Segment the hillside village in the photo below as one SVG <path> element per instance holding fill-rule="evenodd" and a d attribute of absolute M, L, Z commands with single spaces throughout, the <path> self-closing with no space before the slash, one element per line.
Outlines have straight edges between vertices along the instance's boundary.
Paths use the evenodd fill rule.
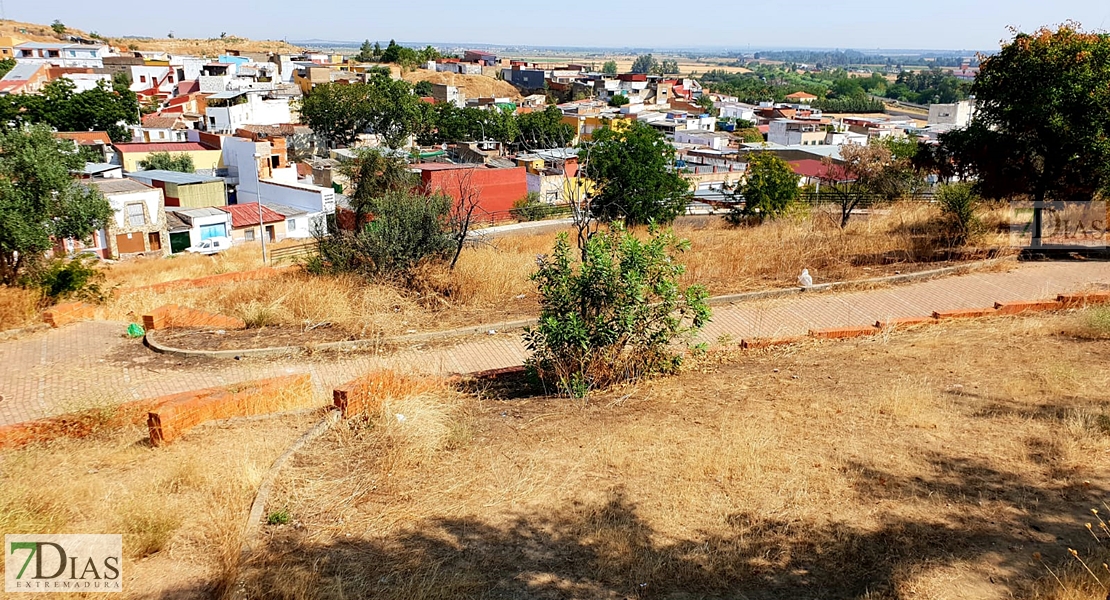
<path fill-rule="evenodd" d="M 0 39 L 0 55 L 15 62 L 0 80 L 0 95 L 38 94 L 59 78 L 70 83 L 75 94 L 124 80 L 142 108 L 141 119 L 127 127 L 126 139 L 111 139 L 106 132 L 58 132 L 104 160 L 89 163 L 81 176 L 102 189 L 120 211 L 146 187 L 160 189 L 161 199 L 149 201 L 142 223 L 130 226 L 121 214 L 86 247 L 103 258 L 176 253 L 211 236 L 230 237 L 238 243 L 267 237 L 268 241 L 309 238 L 327 216 L 347 207 L 344 186 L 335 169 L 357 149 L 386 146 L 373 132 L 358 132 L 351 144 L 331 145 L 303 122 L 298 113 L 304 96 L 323 84 L 365 83 L 384 72 L 393 80 L 413 80 L 421 102 L 516 116 L 554 110 L 571 133 L 563 139 L 508 140 L 491 137 L 465 135 L 433 145 L 420 145 L 417 134 L 406 137 L 394 150 L 418 158 L 410 161 L 428 191 L 445 190 L 443 164 L 484 170 L 479 219 L 491 223 L 513 219 L 513 203 L 530 196 L 550 206 L 566 206 L 577 175 L 577 143 L 590 140 L 594 130 L 626 121 L 642 122 L 663 133 L 676 152 L 676 166 L 688 180 L 695 198 L 719 202 L 722 190 L 742 178 L 750 152 L 769 152 L 783 157 L 807 185 L 817 183 L 833 164 L 842 164 L 839 148 L 891 137 L 935 140 L 939 133 L 969 124 L 974 108 L 970 101 L 929 105 L 928 116 L 828 115 L 810 105 L 818 96 L 801 91 L 786 95 L 783 102 L 742 103 L 734 96 L 706 90 L 696 78 L 641 73 L 600 73 L 585 65 L 543 65 L 471 50 L 456 58 L 437 57 L 408 67 L 325 53 L 280 54 L 229 49 L 217 56 L 205 57 L 126 49 L 79 37 L 54 43 L 25 41 L 10 35 Z M 139 172 L 142 161 L 159 152 L 190 157 L 193 173 Z M 286 218 L 262 218 L 265 234 L 245 217 L 258 202 Z M 443 75 L 460 76 L 455 85 L 430 83 Z M 221 224 L 212 221 L 212 207 L 227 215 Z M 484 96 L 473 92 L 500 90 L 503 96 Z M 97 181 L 126 177 L 135 184 Z M 712 209 L 699 201 L 690 210 Z"/>
<path fill-rule="evenodd" d="M 1010 35 L 995 52 L 760 49 L 739 42 L 711 51 L 504 46 L 323 42 L 311 49 L 280 41 L 122 37 L 0 19 L 0 511 L 6 597 L 32 592 L 190 600 L 317 600 L 812 598 L 822 600 L 1104 600 L 1110 575 L 1110 236 L 1110 34 L 1071 22 Z M 621 22 L 605 23 L 605 43 L 645 39 L 651 21 L 665 23 L 668 44 L 708 43 L 713 26 L 675 26 L 648 2 L 613 1 Z M 299 28 L 336 34 L 343 11 L 296 6 Z M 932 17 L 915 15 L 893 33 L 908 44 L 941 39 Z M 863 46 L 884 35 L 847 11 L 819 16 L 822 31 L 839 17 Z M 373 6 L 374 27 L 402 30 L 412 11 Z M 500 7 L 467 8 L 452 30 L 476 30 Z M 1023 14 L 970 4 L 945 26 L 976 29 L 974 13 Z M 751 5 L 761 24 L 782 21 L 778 5 Z M 800 12 L 776 36 L 801 35 Z M 551 35 L 575 34 L 581 23 L 567 18 Z"/>

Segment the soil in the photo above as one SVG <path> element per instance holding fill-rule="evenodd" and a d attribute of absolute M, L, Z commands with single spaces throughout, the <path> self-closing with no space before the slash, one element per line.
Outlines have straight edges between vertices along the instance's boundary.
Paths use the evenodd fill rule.
<path fill-rule="evenodd" d="M 194 350 L 238 350 L 274 347 L 299 346 L 357 339 L 337 328 L 317 328 L 306 332 L 302 328 L 277 326 L 240 330 L 167 330 L 158 334 L 159 343 L 176 348 Z"/>

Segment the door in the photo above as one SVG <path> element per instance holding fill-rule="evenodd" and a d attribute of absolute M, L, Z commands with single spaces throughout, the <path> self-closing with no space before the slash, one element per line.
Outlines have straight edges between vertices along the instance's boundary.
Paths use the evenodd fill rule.
<path fill-rule="evenodd" d="M 184 232 L 169 233 L 171 250 L 172 253 L 178 253 L 183 251 L 191 245 L 190 235 L 188 231 Z"/>
<path fill-rule="evenodd" d="M 149 251 L 160 251 L 162 248 L 161 243 L 160 232 L 151 232 L 148 234 L 149 244 Z"/>
<path fill-rule="evenodd" d="M 126 254 L 140 253 L 145 251 L 144 235 L 140 232 L 136 233 L 118 234 L 116 238 L 117 253 L 121 255 Z"/>
<path fill-rule="evenodd" d="M 272 226 L 266 226 L 266 235 L 269 242 L 275 242 L 276 240 L 275 227 L 271 225 Z"/>

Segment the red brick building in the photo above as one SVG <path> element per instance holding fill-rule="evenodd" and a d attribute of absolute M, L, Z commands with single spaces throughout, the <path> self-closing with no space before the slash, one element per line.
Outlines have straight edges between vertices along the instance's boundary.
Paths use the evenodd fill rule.
<path fill-rule="evenodd" d="M 467 187 L 478 191 L 478 209 L 475 214 L 476 219 L 482 221 L 499 221 L 511 219 L 510 211 L 514 202 L 524 197 L 527 193 L 526 169 L 522 167 L 502 168 L 492 168 L 484 165 L 435 163 L 421 163 L 412 166 L 419 172 L 421 180 L 421 190 L 425 193 L 443 192 L 458 202 L 462 192 Z"/>

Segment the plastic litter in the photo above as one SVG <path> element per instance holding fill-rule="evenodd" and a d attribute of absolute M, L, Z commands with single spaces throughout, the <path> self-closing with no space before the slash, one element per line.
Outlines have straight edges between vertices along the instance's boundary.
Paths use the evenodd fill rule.
<path fill-rule="evenodd" d="M 139 338 L 144 336 L 145 332 L 144 328 L 140 325 L 136 323 L 130 323 L 127 328 L 127 335 L 132 338 Z"/>
<path fill-rule="evenodd" d="M 803 287 L 809 287 L 813 285 L 813 280 L 806 267 L 798 278 L 799 284 Z"/>

